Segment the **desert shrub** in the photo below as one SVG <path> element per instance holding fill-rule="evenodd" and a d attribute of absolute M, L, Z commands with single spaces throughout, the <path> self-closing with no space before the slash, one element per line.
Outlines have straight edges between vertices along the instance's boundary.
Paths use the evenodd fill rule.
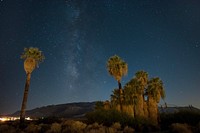
<path fill-rule="evenodd" d="M 42 124 L 44 123 L 38 125 L 41 127 L 40 132 L 43 133 L 47 132 L 50 128 L 50 125 L 46 124 Z"/>
<path fill-rule="evenodd" d="M 67 132 L 65 133 L 69 132 L 78 133 L 83 132 L 87 125 L 85 123 L 78 121 L 70 120 L 68 120 L 64 122 L 63 125 L 63 131 L 64 133 Z"/>
<path fill-rule="evenodd" d="M 194 130 L 195 133 L 200 133 L 200 121 L 196 126 L 196 128 Z"/>
<path fill-rule="evenodd" d="M 134 118 L 131 116 L 125 113 L 118 112 L 117 110 L 96 110 L 87 114 L 86 115 L 88 122 L 88 124 L 95 123 L 95 122 L 103 124 L 105 126 L 110 127 L 115 123 L 117 122 L 120 123 L 120 124 L 123 129 L 126 125 L 127 126 L 134 128 L 137 131 L 141 131 L 139 132 L 146 131 L 144 132 L 151 131 L 156 131 L 161 130 L 156 125 L 152 125 L 147 119 L 140 117 Z"/>
<path fill-rule="evenodd" d="M 171 124 L 176 123 L 186 123 L 190 125 L 195 126 L 200 122 L 200 114 L 199 112 L 191 111 L 186 111 L 182 110 L 184 111 L 180 111 L 176 113 L 163 113 L 160 115 L 161 121 L 161 128 L 163 129 L 167 129 Z"/>
<path fill-rule="evenodd" d="M 118 122 L 117 122 L 113 123 L 113 125 L 111 127 L 117 130 L 120 130 L 121 128 L 121 124 Z"/>
<path fill-rule="evenodd" d="M 60 133 L 62 128 L 61 129 L 61 125 L 58 123 L 53 123 L 51 126 L 50 130 L 47 131 L 47 133 Z"/>
<path fill-rule="evenodd" d="M 36 133 L 40 132 L 41 127 L 37 125 L 34 125 L 32 122 L 31 125 L 30 123 L 24 131 L 27 133 Z"/>
<path fill-rule="evenodd" d="M 106 131 L 106 127 L 101 124 L 99 124 L 96 122 L 87 126 L 85 132 L 88 133 L 105 133 Z"/>
<path fill-rule="evenodd" d="M 199 112 L 191 111 L 182 111 L 178 112 L 176 115 L 175 113 L 175 117 L 181 121 L 181 123 L 186 123 L 192 125 L 196 125 L 200 120 L 200 113 Z"/>
<path fill-rule="evenodd" d="M 131 121 L 131 117 L 127 114 L 118 112 L 117 110 L 97 110 L 93 112 L 91 112 L 86 114 L 87 119 L 89 124 L 97 122 L 98 123 L 102 123 L 103 125 L 108 126 L 108 127 L 112 125 L 113 123 L 118 122 L 122 125 L 126 125 L 130 123 Z"/>
<path fill-rule="evenodd" d="M 0 133 L 16 133 L 15 129 L 14 128 L 14 127 L 7 125 L 0 125 Z"/>
<path fill-rule="evenodd" d="M 105 129 L 105 133 L 123 133 L 120 131 L 116 131 L 118 130 L 112 127 L 106 127 Z"/>
<path fill-rule="evenodd" d="M 104 126 L 102 125 L 101 125 L 96 122 L 87 126 L 87 129 L 98 129 Z"/>
<path fill-rule="evenodd" d="M 192 133 L 191 129 L 190 128 L 187 124 L 177 123 L 175 123 L 171 125 L 171 132 L 176 133 Z"/>
<path fill-rule="evenodd" d="M 72 125 L 72 128 L 76 130 L 77 132 L 77 133 L 81 132 L 85 129 L 87 125 L 84 123 L 79 121 L 75 121 Z"/>
<path fill-rule="evenodd" d="M 62 132 L 64 133 L 73 132 L 71 130 L 71 126 L 74 121 L 72 120 L 67 120 L 63 122 L 62 125 L 62 130 L 63 128 Z"/>
<path fill-rule="evenodd" d="M 123 132 L 126 133 L 134 133 L 135 130 L 132 128 L 127 126 L 125 127 Z"/>
<path fill-rule="evenodd" d="M 72 125 L 72 128 L 77 130 L 78 132 L 84 130 L 85 129 L 87 125 L 84 123 L 79 121 L 75 121 Z"/>
<path fill-rule="evenodd" d="M 104 106 L 103 101 L 97 101 L 95 104 L 95 110 L 100 110 L 104 109 Z"/>

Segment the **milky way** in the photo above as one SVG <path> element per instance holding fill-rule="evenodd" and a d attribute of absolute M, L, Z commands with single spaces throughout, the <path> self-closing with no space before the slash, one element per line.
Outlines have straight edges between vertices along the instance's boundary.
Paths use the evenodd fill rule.
<path fill-rule="evenodd" d="M 41 0 L 37 1 L 31 0 L 22 1 L 2 0 L 0 3 L 0 92 L 0 114 L 10 113 L 20 109 L 22 99 L 25 80 L 25 72 L 23 69 L 23 60 L 20 59 L 20 55 L 23 51 L 24 47 L 37 47 L 42 50 L 46 58 L 39 68 L 34 71 L 31 78 L 31 82 L 28 100 L 28 109 L 47 105 L 74 102 L 85 101 L 108 100 L 113 89 L 117 87 L 117 83 L 114 78 L 109 75 L 106 69 L 106 61 L 112 55 L 117 54 L 128 63 L 128 75 L 122 78 L 122 86 L 133 77 L 135 72 L 139 70 L 144 70 L 148 72 L 150 77 L 158 76 L 163 80 L 166 91 L 166 102 L 175 105 L 193 105 L 199 107 L 200 79 L 200 37 L 200 1 L 179 0 L 175 1 L 163 1 L 119 0 L 61 0 L 57 1 L 53 0 Z"/>

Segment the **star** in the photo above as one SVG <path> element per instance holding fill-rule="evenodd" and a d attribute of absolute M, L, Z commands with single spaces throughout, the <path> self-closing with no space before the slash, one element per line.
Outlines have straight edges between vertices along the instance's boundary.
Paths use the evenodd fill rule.
<path fill-rule="evenodd" d="M 0 102 L 0 113 L 12 113 L 20 108 L 19 102 L 22 100 L 25 80 L 25 73 L 23 67 L 23 60 L 20 59 L 20 55 L 25 47 L 37 47 L 44 52 L 45 59 L 38 69 L 34 71 L 31 78 L 30 91 L 29 95 L 32 100 L 28 106 L 30 108 L 37 106 L 47 105 L 77 101 L 87 101 L 110 100 L 110 96 L 113 89 L 117 87 L 117 83 L 108 73 L 106 67 L 106 63 L 109 58 L 115 54 L 124 59 L 128 65 L 128 75 L 122 78 L 123 85 L 133 78 L 133 75 L 139 70 L 147 71 L 152 77 L 157 76 L 162 79 L 166 89 L 166 102 L 169 101 L 176 105 L 191 104 L 200 108 L 199 102 L 200 98 L 196 94 L 200 93 L 199 87 L 200 79 L 196 75 L 200 75 L 199 71 L 200 65 L 200 54 L 199 50 L 200 46 L 200 39 L 199 41 L 200 30 L 199 19 L 200 13 L 199 9 L 200 1 L 186 3 L 180 0 L 180 6 L 175 6 L 174 2 L 158 1 L 160 2 L 144 1 L 130 1 L 98 0 L 94 1 L 82 0 L 49 1 L 45 0 L 35 1 L 31 0 L 17 1 L 11 1 L 0 0 L 0 10 L 0 47 L 1 51 L 0 58 L 0 92 L 2 96 Z M 179 92 L 182 96 L 173 96 Z M 193 102 L 190 97 L 197 99 Z M 8 106 L 12 104 L 12 109 Z"/>

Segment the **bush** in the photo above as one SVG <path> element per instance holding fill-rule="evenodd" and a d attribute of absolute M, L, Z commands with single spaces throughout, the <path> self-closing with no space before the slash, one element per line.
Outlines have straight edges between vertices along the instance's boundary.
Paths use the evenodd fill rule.
<path fill-rule="evenodd" d="M 49 133 L 60 133 L 62 128 L 61 129 L 61 125 L 58 123 L 53 123 L 51 126 L 50 130 L 46 131 Z"/>
<path fill-rule="evenodd" d="M 0 133 L 16 133 L 14 127 L 7 125 L 0 125 Z"/>
<path fill-rule="evenodd" d="M 43 133 L 47 132 L 50 128 L 50 125 L 46 124 L 42 124 L 44 123 L 38 125 L 41 127 L 40 132 Z"/>
<path fill-rule="evenodd" d="M 110 127 L 114 129 L 115 127 L 111 126 L 115 123 L 119 123 L 122 129 L 123 128 L 127 126 L 134 128 L 137 131 L 141 131 L 139 132 L 146 131 L 144 132 L 153 131 L 157 131 L 161 129 L 157 126 L 151 124 L 147 119 L 141 118 L 140 117 L 134 118 L 131 116 L 125 113 L 118 112 L 117 110 L 96 110 L 96 111 L 86 114 L 87 120 L 88 120 L 88 124 L 94 123 L 96 122 L 104 125 L 105 126 Z"/>
<path fill-rule="evenodd" d="M 191 129 L 190 128 L 187 124 L 175 123 L 171 125 L 171 131 L 174 133 L 192 133 Z"/>
<path fill-rule="evenodd" d="M 123 132 L 126 133 L 134 133 L 135 130 L 132 128 L 127 126 L 125 127 Z"/>
<path fill-rule="evenodd" d="M 119 111 L 113 110 L 96 110 L 96 111 L 88 113 L 86 115 L 88 122 L 88 123 L 92 124 L 90 123 L 96 123 L 94 122 L 100 123 L 106 126 L 111 126 L 113 123 L 118 122 L 123 126 L 128 124 L 131 123 L 131 119 L 132 119 L 128 114 L 117 112 Z"/>
<path fill-rule="evenodd" d="M 69 132 L 78 133 L 83 132 L 87 125 L 85 123 L 78 121 L 70 120 L 68 120 L 64 122 L 63 125 L 63 131 L 64 133 L 67 132 L 65 133 Z"/>
<path fill-rule="evenodd" d="M 169 126 L 174 123 L 187 123 L 188 125 L 195 126 L 200 122 L 200 114 L 199 112 L 191 111 L 186 111 L 182 110 L 184 111 L 180 111 L 176 113 L 163 113 L 160 115 L 161 121 L 161 128 L 164 129 L 168 129 Z"/>
<path fill-rule="evenodd" d="M 25 130 L 26 133 L 39 133 L 41 128 L 40 126 L 32 124 L 29 124 L 27 128 Z"/>
<path fill-rule="evenodd" d="M 87 126 L 86 129 L 86 133 L 105 133 L 106 131 L 106 127 L 105 127 L 102 125 L 100 125 L 96 122 L 92 124 Z"/>
<path fill-rule="evenodd" d="M 122 131 L 117 130 L 114 128 L 110 127 L 106 127 L 105 129 L 105 133 L 122 133 Z"/>
<path fill-rule="evenodd" d="M 119 122 L 115 122 L 111 127 L 117 130 L 121 130 L 121 124 Z"/>

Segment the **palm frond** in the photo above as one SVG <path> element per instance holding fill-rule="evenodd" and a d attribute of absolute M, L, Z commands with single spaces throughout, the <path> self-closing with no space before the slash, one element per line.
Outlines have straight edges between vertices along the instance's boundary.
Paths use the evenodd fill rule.
<path fill-rule="evenodd" d="M 165 97 L 165 93 L 163 83 L 161 79 L 157 77 L 155 78 L 153 78 L 148 81 L 148 86 L 146 91 L 147 95 L 151 96 L 152 98 L 158 102 L 160 101 L 160 98 L 164 99 Z"/>
<path fill-rule="evenodd" d="M 117 81 L 120 81 L 123 75 L 124 76 L 126 75 L 128 70 L 128 66 L 126 62 L 122 60 L 119 56 L 115 55 L 111 57 L 110 57 L 108 61 L 107 62 L 107 69 L 110 75 L 114 77 Z"/>
<path fill-rule="evenodd" d="M 35 59 L 35 60 L 37 64 L 37 65 L 42 62 L 44 62 L 42 61 L 46 58 L 45 57 L 42 52 L 43 51 L 41 51 L 37 48 L 32 47 L 28 48 L 24 48 L 24 52 L 22 53 L 21 58 L 22 59 L 32 58 Z"/>

